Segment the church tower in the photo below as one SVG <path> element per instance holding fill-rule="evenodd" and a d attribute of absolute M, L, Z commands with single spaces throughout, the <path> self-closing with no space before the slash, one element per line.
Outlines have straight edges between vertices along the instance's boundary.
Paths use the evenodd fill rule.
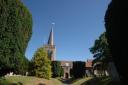
<path fill-rule="evenodd" d="M 54 39 L 53 30 L 53 26 L 52 26 L 49 36 L 48 42 L 47 43 L 44 47 L 47 51 L 48 52 L 48 56 L 51 61 L 54 61 L 55 60 L 56 48 L 54 44 Z"/>

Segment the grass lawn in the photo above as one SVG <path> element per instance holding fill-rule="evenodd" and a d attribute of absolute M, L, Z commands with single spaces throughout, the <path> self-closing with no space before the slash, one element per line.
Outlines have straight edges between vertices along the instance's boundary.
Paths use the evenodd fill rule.
<path fill-rule="evenodd" d="M 93 78 L 91 77 L 86 77 L 88 78 L 84 78 L 78 79 L 74 81 L 73 82 L 71 85 L 80 85 L 89 80 Z"/>
<path fill-rule="evenodd" d="M 69 81 L 61 83 L 63 82 L 59 80 L 61 78 L 52 78 L 49 80 L 41 78 L 34 77 L 28 76 L 9 76 L 11 77 L 1 78 L 0 79 L 0 85 L 120 85 L 119 82 L 112 82 L 110 78 L 108 77 L 102 77 L 98 78 L 94 77 L 88 77 L 77 79 L 74 80 L 74 79 L 69 80 Z"/>
<path fill-rule="evenodd" d="M 80 85 L 120 85 L 120 82 L 115 82 L 110 79 L 110 77 L 92 77 L 94 78 L 87 80 L 89 81 L 86 81 L 82 84 Z"/>
<path fill-rule="evenodd" d="M 45 79 L 41 78 L 26 76 L 11 76 L 4 79 L 1 79 L 0 84 L 1 85 L 61 85 L 61 82 L 59 80 L 51 78 L 50 80 Z"/>
<path fill-rule="evenodd" d="M 74 79 L 68 82 L 70 82 L 70 83 L 66 85 L 120 85 L 119 82 L 114 82 L 109 78 L 111 77 L 84 77 L 86 78 Z"/>

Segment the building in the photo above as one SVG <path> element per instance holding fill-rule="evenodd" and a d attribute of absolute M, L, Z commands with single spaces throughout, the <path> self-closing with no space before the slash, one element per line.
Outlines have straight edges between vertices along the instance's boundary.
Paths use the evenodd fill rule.
<path fill-rule="evenodd" d="M 44 47 L 48 53 L 48 56 L 51 61 L 57 61 L 56 58 L 56 47 L 54 43 L 54 38 L 53 31 L 53 27 L 52 27 L 50 32 L 49 37 L 47 44 L 44 45 Z M 60 61 L 61 63 L 61 67 L 62 67 L 64 71 L 63 78 L 71 78 L 70 70 L 73 68 L 73 61 Z M 90 72 L 90 65 L 88 63 L 90 63 L 88 60 L 87 66 L 84 66 L 89 68 L 87 68 Z"/>
<path fill-rule="evenodd" d="M 93 70 L 92 61 L 94 60 L 90 59 L 87 59 L 86 63 L 85 64 L 86 72 L 86 76 L 93 76 Z"/>
<path fill-rule="evenodd" d="M 64 71 L 63 78 L 71 78 L 70 71 L 72 69 L 73 65 L 73 61 L 61 61 L 61 67 L 62 67 Z"/>
<path fill-rule="evenodd" d="M 44 45 L 44 47 L 48 53 L 48 56 L 51 61 L 54 61 L 56 57 L 55 53 L 56 55 L 56 46 L 54 45 L 54 41 L 53 37 L 54 39 L 53 34 L 53 28 L 52 26 L 51 30 L 48 41 L 46 45 Z"/>
<path fill-rule="evenodd" d="M 86 68 L 85 72 L 86 76 L 93 76 L 93 75 L 97 76 L 101 76 L 105 74 L 106 76 L 107 76 L 111 75 L 114 80 L 119 80 L 119 76 L 113 63 L 114 62 L 109 62 L 109 66 L 108 67 L 105 71 L 105 73 L 103 71 L 101 67 L 102 67 L 102 62 L 98 62 L 93 65 L 92 62 L 94 61 L 91 59 L 87 59 L 86 63 L 85 64 L 85 70 Z M 44 48 L 47 50 L 49 59 L 52 61 L 56 61 L 56 47 L 54 43 L 54 42 L 53 27 L 52 27 L 50 32 L 49 37 L 47 44 L 44 45 Z M 64 71 L 63 78 L 71 78 L 70 70 L 73 68 L 73 61 L 60 61 L 61 63 L 61 67 L 62 67 Z"/>
<path fill-rule="evenodd" d="M 49 37 L 47 44 L 46 44 L 43 46 L 46 50 L 48 52 L 48 56 L 51 61 L 56 61 L 56 47 L 54 43 L 54 38 L 53 31 L 53 27 L 52 27 L 50 32 Z M 63 68 L 64 72 L 63 76 L 64 74 L 63 78 L 70 78 L 71 77 L 70 74 L 70 70 L 72 67 L 72 63 L 73 65 L 72 61 L 61 61 L 60 60 L 61 64 L 62 69 Z"/>

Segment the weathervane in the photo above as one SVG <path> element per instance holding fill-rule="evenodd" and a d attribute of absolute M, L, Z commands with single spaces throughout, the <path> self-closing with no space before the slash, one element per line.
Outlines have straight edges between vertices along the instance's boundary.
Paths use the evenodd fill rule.
<path fill-rule="evenodd" d="M 56 23 L 52 22 L 52 29 L 53 27 L 55 24 Z"/>
<path fill-rule="evenodd" d="M 53 23 L 52 21 L 52 25 L 55 25 L 54 21 Z"/>

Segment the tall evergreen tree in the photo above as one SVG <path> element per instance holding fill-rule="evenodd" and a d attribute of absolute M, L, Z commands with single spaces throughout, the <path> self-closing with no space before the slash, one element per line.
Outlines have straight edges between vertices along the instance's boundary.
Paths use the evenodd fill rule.
<path fill-rule="evenodd" d="M 52 67 L 52 74 L 53 72 L 52 77 L 59 77 L 63 76 L 63 68 L 61 66 L 61 62 L 59 61 L 52 61 L 52 65 L 51 63 Z"/>
<path fill-rule="evenodd" d="M 109 4 L 105 14 L 104 20 L 105 22 L 105 26 L 107 34 L 107 37 L 110 49 L 111 49 L 111 51 L 115 65 L 119 74 L 120 79 L 122 83 L 120 84 L 123 85 L 128 85 L 127 79 L 128 77 L 128 68 L 126 67 L 127 65 L 127 59 L 128 41 L 127 43 L 128 39 L 127 37 L 128 29 L 127 31 L 128 25 L 128 21 L 127 23 L 128 17 L 128 9 L 127 0 L 111 0 L 111 3 Z"/>
<path fill-rule="evenodd" d="M 39 48 L 35 53 L 33 58 L 32 61 L 34 65 L 34 75 L 38 77 L 43 78 L 50 79 L 52 74 L 51 69 L 51 62 L 48 57 L 47 50 L 46 52 L 44 48 Z"/>
<path fill-rule="evenodd" d="M 28 42 L 30 39 L 32 32 L 32 17 L 30 12 L 29 11 L 23 4 L 20 0 L 0 0 L 0 75 L 3 75 L 7 73 L 8 72 L 13 71 L 15 73 L 19 73 L 23 74 L 25 69 L 27 65 L 25 65 L 26 60 L 25 56 L 25 52 Z"/>
<path fill-rule="evenodd" d="M 73 75 L 74 78 L 81 78 L 85 76 L 85 62 L 80 61 L 77 61 L 73 62 L 73 67 L 71 71 L 73 72 L 69 72 Z"/>

